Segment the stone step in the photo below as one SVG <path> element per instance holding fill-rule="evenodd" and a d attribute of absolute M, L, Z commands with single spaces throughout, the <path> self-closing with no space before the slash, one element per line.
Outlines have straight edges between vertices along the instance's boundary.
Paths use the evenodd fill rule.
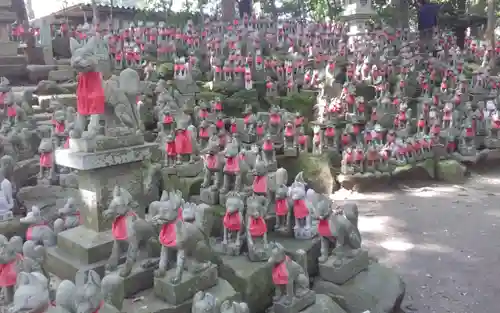
<path fill-rule="evenodd" d="M 57 59 L 56 61 L 55 59 L 55 64 L 59 66 L 60 65 L 67 65 L 69 66 L 71 62 L 71 60 L 69 59 Z"/>
<path fill-rule="evenodd" d="M 5 56 L 17 56 L 18 54 L 18 45 L 20 45 L 16 42 L 6 41 L 0 41 L 0 57 Z"/>
<path fill-rule="evenodd" d="M 74 79 L 75 75 L 75 71 L 73 69 L 69 68 L 70 69 L 63 69 L 53 70 L 49 72 L 49 80 L 50 80 L 58 82 L 68 81 Z"/>
<path fill-rule="evenodd" d="M 26 76 L 27 74 L 26 63 L 21 64 L 1 65 L 0 66 L 0 77 L 3 76 L 8 78 L 11 77 L 19 77 Z"/>
<path fill-rule="evenodd" d="M 0 8 L 8 8 L 10 9 L 12 5 L 12 0 L 0 0 Z"/>
<path fill-rule="evenodd" d="M 4 65 L 21 64 L 27 64 L 26 57 L 22 55 L 14 55 L 12 56 L 0 56 L 0 65 Z M 1 46 L 0 48 L 1 50 Z"/>
<path fill-rule="evenodd" d="M 75 94 L 61 94 L 63 95 L 58 95 L 56 96 L 58 100 L 62 105 L 67 107 L 70 106 L 76 108 L 76 103 L 77 99 Z M 49 95 L 50 96 L 38 96 L 38 98 L 39 106 L 43 109 L 41 110 L 46 110 L 49 108 L 50 102 L 53 96 Z"/>

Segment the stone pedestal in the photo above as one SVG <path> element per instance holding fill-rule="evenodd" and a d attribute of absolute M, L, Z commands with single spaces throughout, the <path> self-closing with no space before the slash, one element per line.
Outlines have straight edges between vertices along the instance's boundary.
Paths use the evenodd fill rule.
<path fill-rule="evenodd" d="M 104 267 L 110 254 L 113 240 L 110 228 L 112 221 L 104 221 L 102 214 L 112 198 L 112 193 L 115 186 L 121 186 L 131 193 L 134 199 L 140 199 L 143 193 L 142 162 L 150 153 L 155 144 L 147 144 L 125 146 L 109 150 L 98 151 L 94 153 L 78 152 L 73 152 L 67 149 L 55 150 L 55 161 L 57 165 L 77 170 L 78 182 L 83 205 L 80 209 L 82 221 L 82 225 L 59 233 L 57 240 L 57 246 L 47 249 L 46 265 L 48 271 L 63 279 L 74 279 L 76 271 L 80 269 L 95 269 L 100 275 L 104 275 Z M 144 216 L 146 204 L 140 204 L 136 211 L 140 216 Z"/>
<path fill-rule="evenodd" d="M 331 282 L 335 284 L 343 284 L 350 279 L 358 274 L 369 266 L 369 261 L 368 252 L 365 250 L 360 250 L 358 254 L 351 258 L 344 256 L 339 259 L 333 255 L 324 263 L 319 265 L 319 275 L 323 280 Z"/>

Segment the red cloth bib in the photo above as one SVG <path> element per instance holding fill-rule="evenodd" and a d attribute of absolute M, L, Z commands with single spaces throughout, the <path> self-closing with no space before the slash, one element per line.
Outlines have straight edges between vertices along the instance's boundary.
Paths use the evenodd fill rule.
<path fill-rule="evenodd" d="M 272 151 L 274 148 L 273 143 L 268 141 L 265 141 L 263 145 L 263 150 L 266 151 Z"/>
<path fill-rule="evenodd" d="M 293 127 L 286 127 L 285 132 L 285 136 L 289 137 L 293 137 L 294 136 Z"/>
<path fill-rule="evenodd" d="M 15 285 L 17 280 L 17 267 L 16 269 L 17 262 L 22 260 L 23 259 L 22 255 L 18 254 L 17 253 L 16 259 L 13 261 L 9 263 L 5 264 L 0 264 L 0 287 L 10 287 Z"/>
<path fill-rule="evenodd" d="M 175 142 L 176 148 L 176 152 L 182 155 L 187 154 L 192 154 L 193 150 L 190 131 L 186 130 L 180 130 L 176 132 Z"/>
<path fill-rule="evenodd" d="M 199 137 L 202 138 L 207 138 L 209 137 L 208 130 L 205 128 L 200 128 L 199 133 Z"/>
<path fill-rule="evenodd" d="M 307 137 L 306 135 L 301 135 L 303 136 L 299 136 L 298 141 L 298 142 L 300 145 L 304 145 L 306 143 Z"/>
<path fill-rule="evenodd" d="M 175 156 L 177 155 L 176 150 L 176 146 L 175 142 L 168 142 L 166 145 L 166 152 L 168 156 Z"/>
<path fill-rule="evenodd" d="M 169 124 L 173 123 L 173 117 L 170 115 L 165 115 L 163 118 L 163 123 L 165 124 Z"/>
<path fill-rule="evenodd" d="M 254 177 L 253 186 L 253 192 L 255 193 L 259 193 L 264 194 L 262 193 L 267 193 L 267 176 L 256 176 Z"/>
<path fill-rule="evenodd" d="M 260 136 L 262 136 L 264 133 L 264 127 L 262 126 L 257 126 L 256 130 L 256 134 Z"/>
<path fill-rule="evenodd" d="M 210 169 L 215 169 L 217 166 L 217 156 L 215 155 L 207 155 L 206 158 L 207 167 Z"/>
<path fill-rule="evenodd" d="M 127 218 L 130 216 L 136 216 L 136 214 L 132 212 L 128 212 L 127 214 L 116 217 L 112 224 L 112 233 L 115 240 L 126 240 L 128 239 L 127 226 Z"/>
<path fill-rule="evenodd" d="M 273 124 L 278 124 L 281 122 L 281 118 L 280 115 L 276 114 L 272 114 L 270 117 L 270 123 Z"/>
<path fill-rule="evenodd" d="M 224 127 L 224 121 L 220 119 L 216 121 L 216 127 L 220 129 Z"/>
<path fill-rule="evenodd" d="M 10 117 L 15 117 L 17 114 L 16 108 L 11 106 L 10 105 L 7 109 L 7 116 Z"/>
<path fill-rule="evenodd" d="M 34 227 L 36 227 L 45 225 L 47 224 L 43 222 L 41 223 L 29 226 L 26 232 L 26 240 L 33 240 L 32 232 L 33 232 Z"/>
<path fill-rule="evenodd" d="M 237 125 L 235 124 L 231 124 L 231 133 L 233 134 L 237 133 Z"/>
<path fill-rule="evenodd" d="M 228 157 L 230 158 L 226 158 L 226 160 L 225 171 L 233 173 L 236 173 L 240 171 L 239 162 L 239 158 L 235 157 Z"/>
<path fill-rule="evenodd" d="M 256 218 L 250 217 L 250 225 L 248 225 L 248 228 L 250 233 L 252 237 L 262 237 L 267 231 L 267 226 L 265 221 L 263 217 L 260 217 Z"/>
<path fill-rule="evenodd" d="M 244 124 L 248 124 L 252 115 L 250 114 L 246 114 L 248 115 L 245 115 L 243 119 L 244 119 Z"/>
<path fill-rule="evenodd" d="M 101 73 L 97 72 L 87 72 L 85 73 L 79 73 L 78 78 L 78 85 L 76 94 L 77 96 L 77 109 L 79 114 L 84 115 L 100 114 L 104 114 L 104 109 L 105 99 L 104 90 L 102 84 Z"/>
<path fill-rule="evenodd" d="M 204 109 L 203 109 L 199 111 L 199 117 L 203 119 L 207 118 L 208 116 L 208 111 Z"/>
<path fill-rule="evenodd" d="M 277 216 L 284 216 L 288 214 L 288 203 L 287 199 L 277 199 L 275 203 L 275 211 Z"/>
<path fill-rule="evenodd" d="M 65 129 L 65 123 L 63 122 L 58 122 L 56 121 L 54 125 L 55 125 L 55 130 L 56 134 L 60 134 L 64 133 Z"/>
<path fill-rule="evenodd" d="M 70 137 L 68 136 L 65 141 L 63 148 L 66 149 L 70 148 L 69 147 L 69 141 Z"/>
<path fill-rule="evenodd" d="M 319 220 L 318 229 L 318 233 L 323 237 L 333 237 L 329 224 L 329 221 L 326 219 L 321 219 Z"/>
<path fill-rule="evenodd" d="M 168 247 L 175 247 L 176 245 L 176 229 L 175 222 L 170 222 L 172 223 L 167 223 L 162 226 L 159 236 L 159 240 L 162 245 Z"/>
<path fill-rule="evenodd" d="M 224 227 L 231 231 L 240 231 L 241 229 L 241 222 L 240 217 L 238 212 L 237 212 L 231 214 L 227 212 L 224 217 L 223 219 L 223 223 Z"/>
<path fill-rule="evenodd" d="M 44 152 L 40 154 L 39 163 L 40 161 L 40 166 L 44 168 L 51 168 L 52 166 L 52 153 L 50 152 Z"/>
<path fill-rule="evenodd" d="M 309 215 L 309 211 L 306 205 L 304 200 L 295 200 L 293 209 L 294 211 L 294 217 L 297 218 L 304 218 L 308 216 Z"/>
<path fill-rule="evenodd" d="M 286 263 L 289 259 L 288 255 L 284 261 L 279 264 L 275 265 L 272 270 L 272 275 L 273 283 L 276 285 L 284 285 L 288 284 L 288 271 L 286 267 Z"/>

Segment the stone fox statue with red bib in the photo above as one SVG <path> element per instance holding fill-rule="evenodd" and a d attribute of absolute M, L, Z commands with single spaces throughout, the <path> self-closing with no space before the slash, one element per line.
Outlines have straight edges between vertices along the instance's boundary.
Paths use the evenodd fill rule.
<path fill-rule="evenodd" d="M 80 138 L 84 135 L 84 131 L 88 131 L 85 136 L 90 138 L 97 134 L 97 129 L 91 127 L 89 123 L 89 117 L 93 115 L 103 116 L 105 112 L 105 98 L 102 75 L 98 70 L 98 59 L 96 53 L 97 41 L 101 39 L 97 36 L 93 36 L 87 43 L 80 45 L 74 38 L 70 38 L 70 49 L 72 54 L 71 61 L 71 65 L 78 73 L 78 81 L 76 94 L 77 98 L 77 103 L 78 119 L 74 129 L 70 135 L 73 138 Z"/>
<path fill-rule="evenodd" d="M 361 248 L 361 236 L 357 226 L 358 222 L 358 208 L 356 204 L 346 204 L 340 208 L 333 208 L 333 202 L 326 196 L 321 196 L 321 198 L 315 206 L 316 216 L 319 220 L 318 227 L 318 232 L 321 238 L 321 254 L 317 262 L 322 263 L 327 261 L 332 247 L 334 244 L 337 251 L 347 253 Z"/>
<path fill-rule="evenodd" d="M 283 303 L 287 305 L 292 304 L 295 298 L 303 298 L 312 293 L 309 287 L 309 279 L 307 271 L 307 257 L 305 251 L 301 250 L 296 251 L 303 263 L 302 265 L 296 262 L 286 255 L 284 247 L 278 243 L 273 243 L 272 245 L 271 256 L 268 261 L 272 266 L 272 276 L 273 282 L 276 288 L 273 300 L 274 303 Z"/>
<path fill-rule="evenodd" d="M 103 211 L 103 217 L 107 219 L 114 218 L 112 225 L 112 232 L 114 240 L 112 251 L 105 269 L 110 272 L 116 270 L 121 250 L 121 242 L 128 242 L 128 247 L 125 264 L 119 272 L 120 276 L 125 277 L 131 273 L 133 265 L 135 264 L 140 248 L 145 246 L 147 242 L 154 234 L 154 229 L 152 225 L 140 217 L 135 213 L 134 208 L 138 206 L 128 191 L 116 185 L 113 193 L 113 197 L 109 205 L 107 210 Z M 148 263 L 143 263 L 142 267 L 148 267 Z"/>

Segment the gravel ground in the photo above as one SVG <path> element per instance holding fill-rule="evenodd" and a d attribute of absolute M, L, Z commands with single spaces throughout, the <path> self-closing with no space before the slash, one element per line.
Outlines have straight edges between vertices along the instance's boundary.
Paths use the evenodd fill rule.
<path fill-rule="evenodd" d="M 498 264 L 500 251 L 500 170 L 487 173 L 474 173 L 465 185 L 427 184 L 427 187 L 399 185 L 399 190 L 366 194 L 351 193 L 342 190 L 333 195 L 338 200 L 348 199 L 357 201 L 360 209 L 360 227 L 366 247 L 383 263 L 394 268 L 403 278 L 407 285 L 405 300 L 402 307 L 404 312 L 439 313 L 451 312 L 456 313 L 499 313 L 500 295 L 500 268 Z"/>

